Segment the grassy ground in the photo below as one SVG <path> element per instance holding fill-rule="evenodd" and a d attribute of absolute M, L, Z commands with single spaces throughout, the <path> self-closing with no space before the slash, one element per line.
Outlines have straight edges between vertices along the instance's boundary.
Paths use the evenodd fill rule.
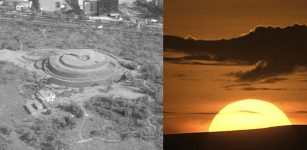
<path fill-rule="evenodd" d="M 15 51 L 21 50 L 26 51 L 33 49 L 62 49 L 89 48 L 101 50 L 105 51 L 125 59 L 132 60 L 141 66 L 141 71 L 143 78 L 154 86 L 154 91 L 143 89 L 143 93 L 147 94 L 155 98 L 156 103 L 150 104 L 146 104 L 146 109 L 152 109 L 152 113 L 156 115 L 162 112 L 162 97 L 158 95 L 162 89 L 163 78 L 162 77 L 162 36 L 158 34 L 149 34 L 146 32 L 119 32 L 102 30 L 98 30 L 91 28 L 75 28 L 59 26 L 52 26 L 16 21 L 9 21 L 1 20 L 0 27 L 0 49 L 7 49 Z M 78 132 L 82 117 L 69 119 L 69 111 L 64 110 L 68 108 L 61 108 L 62 114 L 49 116 L 49 118 L 41 118 L 37 120 L 24 112 L 22 106 L 26 100 L 27 94 L 20 96 L 17 91 L 20 89 L 28 89 L 25 93 L 35 92 L 38 82 L 35 74 L 8 62 L 0 62 L 0 86 L 5 86 L 12 85 L 10 91 L 6 93 L 6 89 L 0 88 L 1 92 L 5 93 L 0 98 L 2 112 L 2 106 L 6 113 L 1 113 L 0 117 L 6 118 L 5 123 L 12 127 L 12 133 L 8 136 L 0 134 L 0 146 L 15 145 L 19 145 L 18 148 L 13 147 L 13 149 L 19 149 L 19 147 L 24 147 L 24 149 L 46 149 L 50 150 L 65 149 L 77 149 L 81 147 L 85 149 L 98 149 L 103 143 L 105 149 L 162 149 L 161 142 L 162 132 L 155 133 L 160 141 L 156 144 L 145 139 L 134 137 L 125 140 L 119 144 L 115 145 L 111 143 L 100 141 L 93 141 L 93 144 L 81 144 L 78 146 L 71 143 L 78 138 Z M 148 119 L 155 125 L 162 124 L 161 119 L 151 118 L 147 116 L 138 116 L 139 111 L 143 112 L 143 108 L 132 108 L 129 104 L 130 109 L 137 112 L 137 116 L 129 116 L 138 118 L 141 124 L 143 123 L 147 124 Z M 89 137 L 96 134 L 101 134 L 102 138 L 107 135 L 99 130 L 99 133 L 93 130 L 83 133 Z M 121 110 L 115 110 L 115 114 L 125 121 L 131 124 L 130 120 L 125 120 L 127 116 L 121 117 Z M 112 133 L 110 129 L 110 135 L 115 138 L 123 136 L 116 133 Z M 18 98 L 5 96 L 5 94 L 18 95 Z M 136 143 L 141 143 L 136 147 L 127 146 Z M 25 83 L 30 83 L 26 88 L 20 85 Z M 92 126 L 97 126 L 97 123 L 92 123 Z M 115 127 L 116 130 L 120 130 L 119 126 Z M 35 86 L 30 86 L 32 82 Z M 15 91 L 15 93 L 8 93 Z M 19 104 L 14 105 L 10 103 Z M 134 128 L 134 121 L 132 128 Z"/>
<path fill-rule="evenodd" d="M 157 63 L 162 63 L 162 36 L 158 34 L 151 35 L 144 32 L 136 32 L 132 33 L 128 32 L 118 32 L 102 30 L 98 30 L 91 28 L 69 28 L 50 26 L 36 24 L 36 25 L 24 22 L 8 22 L 2 21 L 0 25 L 0 43 L 1 49 L 7 48 L 13 50 L 19 50 L 22 43 L 23 45 L 23 49 L 27 50 L 28 49 L 55 48 L 65 49 L 74 48 L 91 48 L 104 50 L 112 53 L 116 55 L 130 59 L 137 59 L 137 62 L 141 63 L 145 62 L 141 59 L 153 60 Z M 40 39 L 44 37 L 42 33 L 43 30 L 46 30 L 46 38 Z"/>
<path fill-rule="evenodd" d="M 89 48 L 107 51 L 122 58 L 132 60 L 142 65 L 149 65 L 157 66 L 153 68 L 162 68 L 162 36 L 158 34 L 148 34 L 145 32 L 119 32 L 100 30 L 96 30 L 92 28 L 67 28 L 50 26 L 29 24 L 24 22 L 7 22 L 3 21 L 0 25 L 0 49 L 21 50 L 52 48 L 62 49 L 85 48 Z M 162 70 L 158 70 L 161 76 L 162 74 Z"/>

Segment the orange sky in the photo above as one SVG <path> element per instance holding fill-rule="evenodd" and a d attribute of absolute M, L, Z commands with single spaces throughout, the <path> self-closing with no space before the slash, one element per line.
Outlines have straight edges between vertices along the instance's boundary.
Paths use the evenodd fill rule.
<path fill-rule="evenodd" d="M 179 35 L 184 37 L 189 34 L 201 39 L 216 39 L 236 37 L 242 33 L 246 33 L 251 29 L 258 25 L 271 25 L 286 26 L 297 23 L 307 23 L 307 0 L 164 0 L 164 34 L 171 35 Z"/>
<path fill-rule="evenodd" d="M 306 89 L 307 83 L 300 82 L 307 74 L 299 73 L 295 75 L 291 75 L 288 80 L 272 84 L 264 83 L 253 84 L 254 87 L 279 88 L 288 88 L 285 90 L 251 90 L 249 91 L 240 89 L 245 86 L 235 86 L 237 84 L 232 78 L 223 76 L 229 72 L 243 69 L 247 69 L 250 67 L 234 66 L 214 66 L 192 65 L 188 65 L 174 64 L 166 62 L 164 65 L 164 111 L 169 113 L 164 113 L 164 129 L 165 133 L 198 132 L 206 132 L 211 121 L 215 115 L 220 110 L 226 105 L 230 103 L 238 100 L 251 98 L 264 100 L 272 103 L 284 111 L 292 123 L 297 124 L 307 124 L 307 113 L 299 113 L 297 112 L 307 110 L 307 103 L 305 99 L 307 95 Z M 232 89 L 226 89 L 227 85 Z"/>
<path fill-rule="evenodd" d="M 234 101 L 249 98 L 259 99 L 268 101 L 277 106 L 287 114 L 292 123 L 297 124 L 307 124 L 307 101 L 304 100 L 307 98 L 307 82 L 300 82 L 306 79 L 306 73 L 302 72 L 284 76 L 288 79 L 275 83 L 253 83 L 252 86 L 260 89 L 244 90 L 245 84 L 251 84 L 234 82 L 234 78 L 224 75 L 233 72 L 247 70 L 255 66 L 222 66 L 200 65 L 177 64 L 166 62 L 164 64 L 164 112 L 164 133 L 206 132 L 211 121 L 216 113 L 226 105 Z M 307 24 L 307 0 L 202 0 L 165 0 L 164 9 L 164 34 L 184 37 L 190 34 L 199 39 L 209 40 L 218 39 L 228 39 L 248 32 L 256 26 L 261 25 L 270 25 L 283 27 L 292 25 L 296 23 Z M 175 56 L 179 53 L 164 53 L 168 56 Z"/>

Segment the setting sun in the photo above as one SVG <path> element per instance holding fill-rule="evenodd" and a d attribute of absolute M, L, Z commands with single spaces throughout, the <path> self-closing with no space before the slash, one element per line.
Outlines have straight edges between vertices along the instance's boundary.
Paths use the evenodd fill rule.
<path fill-rule="evenodd" d="M 224 107 L 215 117 L 212 121 L 210 125 L 208 130 L 209 132 L 222 131 L 242 130 L 262 128 L 271 127 L 276 126 L 291 125 L 291 123 L 288 118 L 279 108 L 272 104 L 268 102 L 260 100 L 254 99 L 245 99 L 247 100 L 242 100 L 231 103 Z"/>

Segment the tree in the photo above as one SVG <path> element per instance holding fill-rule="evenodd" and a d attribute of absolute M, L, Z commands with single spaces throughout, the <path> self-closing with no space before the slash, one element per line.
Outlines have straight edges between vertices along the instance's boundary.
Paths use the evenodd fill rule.
<path fill-rule="evenodd" d="M 81 15 L 82 14 L 82 10 L 81 10 L 79 5 L 78 0 L 65 0 L 66 3 L 72 7 L 72 10 L 67 13 L 74 13 L 78 15 Z"/>
<path fill-rule="evenodd" d="M 32 8 L 35 10 L 40 10 L 40 5 L 39 0 L 31 0 L 32 2 Z"/>

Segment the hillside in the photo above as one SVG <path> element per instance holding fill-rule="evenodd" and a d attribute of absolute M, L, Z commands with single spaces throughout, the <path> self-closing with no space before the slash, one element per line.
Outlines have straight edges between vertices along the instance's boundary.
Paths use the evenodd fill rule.
<path fill-rule="evenodd" d="M 292 126 L 287 126 L 275 127 L 263 129 L 248 130 L 240 131 L 234 131 L 207 133 L 200 133 L 178 134 L 164 135 L 164 148 L 168 150 L 206 150 L 300 150 L 307 149 L 307 145 L 306 141 L 307 135 L 307 125 L 294 125 Z"/>
<path fill-rule="evenodd" d="M 129 2 L 129 0 L 121 3 L 120 2 L 119 8 L 120 12 L 125 16 L 129 18 L 144 19 L 158 19 L 161 23 L 163 20 L 163 10 L 161 7 L 152 5 L 150 4 L 142 3 L 130 0 Z"/>

